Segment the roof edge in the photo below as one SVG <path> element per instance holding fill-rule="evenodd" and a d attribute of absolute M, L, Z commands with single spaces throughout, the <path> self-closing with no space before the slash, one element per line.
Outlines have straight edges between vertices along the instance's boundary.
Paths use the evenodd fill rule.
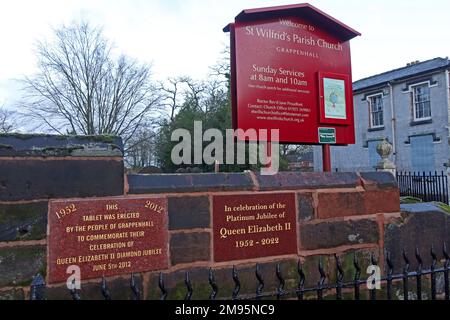
<path fill-rule="evenodd" d="M 422 75 L 444 69 L 450 68 L 450 61 L 448 57 L 445 58 L 437 57 L 435 58 L 420 62 L 419 64 L 423 64 L 431 61 L 440 59 L 447 60 L 447 64 L 442 66 L 437 67 L 424 71 L 415 73 L 411 75 L 407 76 L 396 77 L 391 80 L 382 81 L 375 84 L 371 85 L 364 86 L 359 89 L 353 91 L 361 91 L 370 88 L 374 88 L 391 82 L 395 82 L 418 75 Z M 365 81 L 370 79 L 406 69 L 413 66 L 406 66 L 399 68 L 393 69 L 389 71 L 384 72 L 360 79 L 354 82 L 353 81 L 353 86 L 359 82 Z"/>
<path fill-rule="evenodd" d="M 318 15 L 325 19 L 329 23 L 331 23 L 341 29 L 337 33 L 341 33 L 346 42 L 358 36 L 361 36 L 361 33 L 352 28 L 340 21 L 312 5 L 308 3 L 302 3 L 298 4 L 286 5 L 259 8 L 251 9 L 245 9 L 238 14 L 235 18 L 235 21 L 246 20 L 249 16 L 258 15 L 273 13 L 278 13 L 283 11 L 302 10 L 300 9 L 308 10 L 314 15 Z M 224 32 L 230 32 L 230 24 L 223 29 Z"/>

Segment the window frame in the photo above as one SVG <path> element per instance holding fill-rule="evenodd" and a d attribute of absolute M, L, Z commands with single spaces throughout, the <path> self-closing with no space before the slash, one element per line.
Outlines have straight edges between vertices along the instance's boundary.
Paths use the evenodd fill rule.
<path fill-rule="evenodd" d="M 366 101 L 368 102 L 369 112 L 369 128 L 372 129 L 378 129 L 385 128 L 385 121 L 384 117 L 385 113 L 384 108 L 384 95 L 381 91 L 380 93 L 373 94 L 366 97 Z M 374 125 L 373 120 L 374 120 L 372 106 L 372 99 L 377 97 L 380 97 L 381 101 L 381 111 L 383 116 L 382 117 L 382 125 Z"/>
<path fill-rule="evenodd" d="M 432 120 L 433 114 L 432 116 L 431 101 L 431 88 L 430 81 L 426 81 L 424 82 L 416 83 L 412 85 L 409 86 L 409 91 L 411 94 L 412 110 L 413 122 L 420 122 Z M 419 87 L 427 87 L 428 89 L 428 100 L 419 102 L 416 101 L 416 93 L 415 89 Z M 417 115 L 417 104 L 425 104 L 423 103 L 428 103 L 430 116 L 418 118 Z"/>

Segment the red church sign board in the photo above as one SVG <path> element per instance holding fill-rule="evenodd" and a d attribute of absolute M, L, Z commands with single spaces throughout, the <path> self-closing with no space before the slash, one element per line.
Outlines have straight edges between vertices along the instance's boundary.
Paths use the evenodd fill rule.
<path fill-rule="evenodd" d="M 280 129 L 280 142 L 299 144 L 319 144 L 319 129 L 335 129 L 337 145 L 355 144 L 355 137 L 351 71 L 350 40 L 360 34 L 309 4 L 285 6 L 245 10 L 235 18 L 235 22 L 223 30 L 231 32 L 231 46 L 233 123 L 234 129 L 241 129 L 245 131 L 251 129 Z M 245 140 L 245 136 L 237 134 L 240 140 Z"/>

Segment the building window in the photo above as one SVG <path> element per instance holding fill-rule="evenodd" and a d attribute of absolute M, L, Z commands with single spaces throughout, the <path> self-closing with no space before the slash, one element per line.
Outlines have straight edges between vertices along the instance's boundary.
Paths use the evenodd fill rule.
<path fill-rule="evenodd" d="M 414 121 L 418 121 L 427 120 L 431 119 L 431 113 L 430 92 L 430 88 L 428 83 L 420 84 L 421 85 L 412 86 L 413 111 L 414 115 Z"/>
<path fill-rule="evenodd" d="M 383 98 L 382 94 L 377 94 L 379 95 L 370 96 L 366 99 L 368 99 L 370 116 L 370 127 L 373 128 L 380 128 L 384 127 L 384 117 L 383 102 Z"/>

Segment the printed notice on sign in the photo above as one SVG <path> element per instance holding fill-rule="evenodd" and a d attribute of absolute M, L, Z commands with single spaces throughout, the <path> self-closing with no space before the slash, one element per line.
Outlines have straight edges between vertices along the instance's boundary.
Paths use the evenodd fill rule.
<path fill-rule="evenodd" d="M 336 79 L 324 78 L 323 80 L 325 107 L 325 117 L 329 119 L 347 119 L 346 108 L 346 97 L 345 82 L 344 80 Z"/>
<path fill-rule="evenodd" d="M 265 194 L 263 195 L 238 195 L 214 196 L 213 204 L 214 260 L 220 262 L 295 254 L 297 253 L 297 230 L 295 204 L 295 194 Z"/>
<path fill-rule="evenodd" d="M 71 266 L 78 266 L 81 271 L 81 280 L 106 276 L 120 275 L 164 269 L 168 268 L 167 235 L 167 200 L 163 198 L 141 197 L 128 197 L 116 198 L 111 198 L 50 201 L 48 217 L 49 223 L 48 250 L 49 283 L 65 282 L 68 277 L 67 268 Z"/>

